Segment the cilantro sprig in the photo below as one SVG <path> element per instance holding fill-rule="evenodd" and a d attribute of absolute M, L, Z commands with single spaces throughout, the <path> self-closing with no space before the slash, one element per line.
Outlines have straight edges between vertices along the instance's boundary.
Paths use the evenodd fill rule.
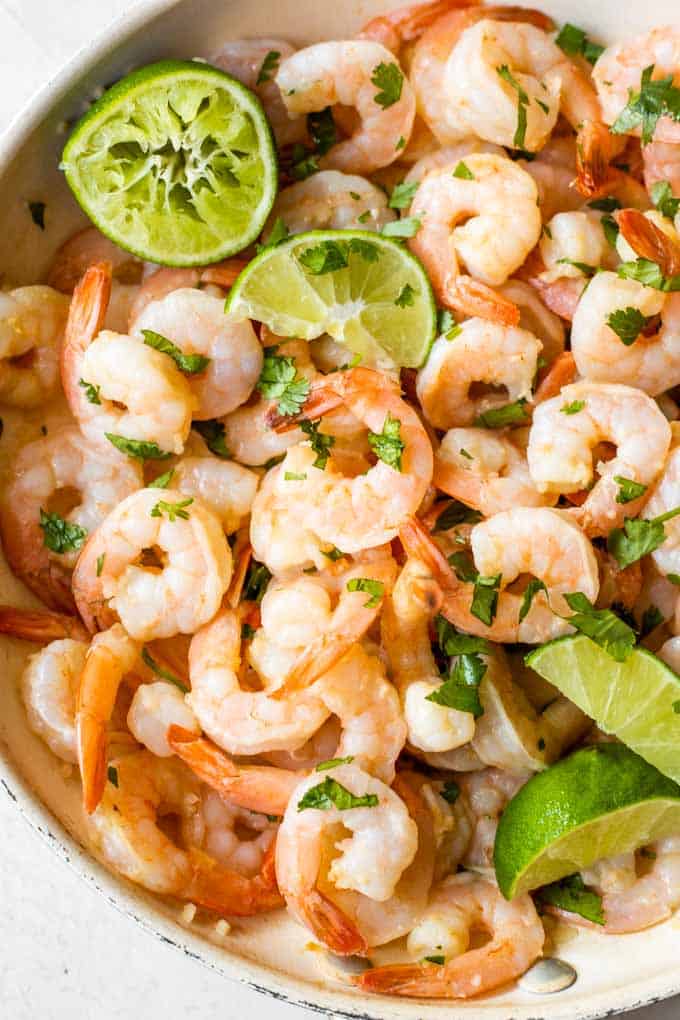
<path fill-rule="evenodd" d="M 361 796 L 356 796 L 344 786 L 328 775 L 323 782 L 307 790 L 298 803 L 297 808 L 298 812 L 309 809 L 328 810 L 335 808 L 341 811 L 365 807 L 370 808 L 378 806 L 378 796 L 374 794 L 368 794 Z"/>
<path fill-rule="evenodd" d="M 653 316 L 646 316 L 637 308 L 630 305 L 625 308 L 618 309 L 610 313 L 606 320 L 607 324 L 618 337 L 625 346 L 631 346 L 652 320 Z"/>
<path fill-rule="evenodd" d="M 150 516 L 156 518 L 160 518 L 165 515 L 171 523 L 175 523 L 179 519 L 184 520 L 188 520 L 190 515 L 186 508 L 193 504 L 193 498 L 187 498 L 176 503 L 172 503 L 164 500 L 160 500 L 154 506 L 150 512 Z"/>
<path fill-rule="evenodd" d="M 585 886 L 580 874 L 575 874 L 540 888 L 535 895 L 539 903 L 552 905 L 568 912 L 577 914 L 598 925 L 605 925 L 605 918 L 602 902 L 602 898 L 599 894 Z"/>
<path fill-rule="evenodd" d="M 368 600 L 364 605 L 364 608 L 374 608 L 378 606 L 384 594 L 384 583 L 376 579 L 370 578 L 352 578 L 347 583 L 346 587 L 349 592 L 363 592 L 370 596 Z"/>
<path fill-rule="evenodd" d="M 498 408 L 492 408 L 480 414 L 474 421 L 474 425 L 492 429 L 502 428 L 516 424 L 524 424 L 530 419 L 526 406 L 527 402 L 524 398 L 515 402 L 504 405 Z"/>
<path fill-rule="evenodd" d="M 144 329 L 142 333 L 144 340 L 144 344 L 170 357 L 182 373 L 190 375 L 202 373 L 208 367 L 211 359 L 199 354 L 186 354 L 176 345 L 166 337 L 152 330 Z"/>
<path fill-rule="evenodd" d="M 402 472 L 402 455 L 406 445 L 401 438 L 401 422 L 388 412 L 383 424 L 381 433 L 368 432 L 368 439 L 369 446 L 379 459 L 397 471 Z"/>
<path fill-rule="evenodd" d="M 453 566 L 459 580 L 473 584 L 473 596 L 470 607 L 470 613 L 488 626 L 492 625 L 496 615 L 502 575 L 484 576 L 479 574 L 465 552 L 455 552 L 448 557 L 449 563 Z"/>
<path fill-rule="evenodd" d="M 517 148 L 524 149 L 527 125 L 527 108 L 529 104 L 529 99 L 526 92 L 512 74 L 507 64 L 503 64 L 496 68 L 497 74 L 505 81 L 516 91 L 518 98 L 518 108 L 517 125 L 513 140 L 513 145 Z"/>
<path fill-rule="evenodd" d="M 636 562 L 644 556 L 652 552 L 664 542 L 667 536 L 663 524 L 680 514 L 680 506 L 651 519 L 626 519 L 623 528 L 616 528 L 608 535 L 607 546 L 608 550 L 614 557 L 622 568 L 626 567 Z"/>
<path fill-rule="evenodd" d="M 630 134 L 640 127 L 642 144 L 647 145 L 652 139 L 659 119 L 663 116 L 667 116 L 676 121 L 680 121 L 680 89 L 673 85 L 673 74 L 653 81 L 654 64 L 643 69 L 639 91 L 629 89 L 628 102 L 609 129 L 614 133 Z"/>
<path fill-rule="evenodd" d="M 402 94 L 404 75 L 396 63 L 386 63 L 382 62 L 374 68 L 370 81 L 380 90 L 374 95 L 374 101 L 385 110 L 400 100 Z"/>
<path fill-rule="evenodd" d="M 615 661 L 623 662 L 629 657 L 636 643 L 636 635 L 634 630 L 610 609 L 596 609 L 584 593 L 576 592 L 563 595 L 574 615 L 565 618 L 573 626 L 603 648 Z"/>
<path fill-rule="evenodd" d="M 79 550 L 83 545 L 87 537 L 87 531 L 78 524 L 67 520 L 57 513 L 47 512 L 41 508 L 40 513 L 39 526 L 43 532 L 43 543 L 50 551 L 60 554 Z"/>
<path fill-rule="evenodd" d="M 263 366 L 257 388 L 265 398 L 276 400 L 278 412 L 284 416 L 290 416 L 298 414 L 308 397 L 310 390 L 310 384 L 308 380 L 298 375 L 295 360 L 292 356 L 284 356 L 276 354 L 277 346 L 265 348 Z"/>
<path fill-rule="evenodd" d="M 487 670 L 486 666 L 476 652 L 460 654 L 454 661 L 449 673 L 440 687 L 427 696 L 426 700 L 442 706 L 472 713 L 476 719 L 483 714 L 484 710 L 479 697 L 479 686 Z"/>
<path fill-rule="evenodd" d="M 335 443 L 335 436 L 323 434 L 319 431 L 321 420 L 319 419 L 315 421 L 309 420 L 302 420 L 299 424 L 301 429 L 307 436 L 310 442 L 311 447 L 316 456 L 312 466 L 321 470 L 325 469 L 330 455 L 330 451 Z"/>
<path fill-rule="evenodd" d="M 604 47 L 590 41 L 584 30 L 569 23 L 564 23 L 554 42 L 569 56 L 582 55 L 590 64 L 595 64 L 600 55 L 604 52 Z"/>

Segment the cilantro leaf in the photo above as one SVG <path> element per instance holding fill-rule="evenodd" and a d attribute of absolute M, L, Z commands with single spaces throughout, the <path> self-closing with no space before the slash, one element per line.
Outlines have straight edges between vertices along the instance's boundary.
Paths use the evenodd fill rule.
<path fill-rule="evenodd" d="M 324 470 L 327 464 L 331 449 L 336 441 L 334 436 L 320 433 L 320 419 L 315 421 L 304 420 L 299 423 L 301 429 L 309 438 L 312 449 L 317 456 L 313 463 L 313 467 Z"/>
<path fill-rule="evenodd" d="M 337 143 L 337 133 L 331 107 L 329 106 L 318 112 L 310 113 L 307 117 L 307 126 L 309 134 L 314 144 L 316 152 L 320 157 L 324 155 Z"/>
<path fill-rule="evenodd" d="M 189 689 L 184 683 L 171 672 L 156 662 L 145 646 L 141 653 L 142 660 L 153 673 L 163 680 L 174 685 L 184 693 L 188 693 Z"/>
<path fill-rule="evenodd" d="M 99 577 L 101 576 L 103 570 L 105 559 L 105 552 L 97 557 L 96 564 L 96 576 Z"/>
<path fill-rule="evenodd" d="M 177 519 L 188 520 L 190 516 L 189 512 L 185 508 L 189 506 L 194 502 L 193 498 L 188 498 L 176 503 L 172 503 L 162 500 L 155 504 L 150 513 L 150 517 L 159 518 L 165 514 L 171 523 L 175 523 Z"/>
<path fill-rule="evenodd" d="M 499 595 L 499 591 L 502 575 L 484 576 L 478 574 L 474 584 L 474 593 L 470 608 L 471 613 L 487 626 L 492 625 L 496 615 Z"/>
<path fill-rule="evenodd" d="M 578 269 L 584 276 L 593 276 L 598 271 L 598 267 L 565 257 L 557 259 L 557 264 L 564 264 L 572 266 Z"/>
<path fill-rule="evenodd" d="M 620 201 L 616 197 L 610 196 L 605 196 L 601 198 L 592 200 L 587 203 L 589 207 L 595 210 L 610 213 L 622 207 Z"/>
<path fill-rule="evenodd" d="M 650 520 L 642 519 L 626 519 L 623 528 L 614 529 L 608 536 L 607 545 L 608 550 L 615 558 L 623 569 L 658 548 L 667 538 L 663 523 L 680 514 L 680 506 Z"/>
<path fill-rule="evenodd" d="M 569 23 L 564 23 L 554 42 L 569 56 L 581 55 L 593 65 L 604 51 L 603 46 L 591 42 L 583 30 Z"/>
<path fill-rule="evenodd" d="M 101 387 L 88 382 L 80 377 L 78 385 L 84 389 L 86 397 L 89 403 L 95 405 L 101 405 L 100 392 Z"/>
<path fill-rule="evenodd" d="M 168 487 L 175 473 L 175 469 L 173 468 L 168 471 L 158 476 L 152 481 L 147 483 L 147 488 L 155 488 L 164 489 Z"/>
<path fill-rule="evenodd" d="M 646 317 L 637 307 L 629 306 L 623 309 L 618 309 L 609 314 L 606 320 L 607 324 L 619 338 L 624 345 L 631 346 L 653 317 Z"/>
<path fill-rule="evenodd" d="M 491 654 L 491 646 L 487 640 L 483 638 L 458 632 L 455 627 L 440 614 L 436 618 L 435 623 L 437 638 L 437 643 L 443 654 L 450 657 L 457 655 L 477 653 L 484 654 Z"/>
<path fill-rule="evenodd" d="M 615 501 L 620 504 L 625 504 L 640 498 L 647 490 L 647 486 L 622 476 L 616 475 L 613 480 L 617 483 L 619 490 Z"/>
<path fill-rule="evenodd" d="M 144 329 L 142 333 L 144 340 L 144 344 L 171 357 L 177 366 L 183 373 L 191 375 L 203 372 L 210 363 L 211 359 L 199 354 L 184 354 L 174 343 L 164 336 L 152 330 Z"/>
<path fill-rule="evenodd" d="M 517 92 L 518 100 L 518 114 L 517 125 L 513 141 L 513 145 L 517 148 L 523 148 L 525 143 L 526 130 L 527 126 L 527 116 L 526 111 L 529 101 L 527 94 L 511 73 L 508 65 L 504 64 L 496 68 L 498 75 L 512 87 Z"/>
<path fill-rule="evenodd" d="M 611 215 L 608 214 L 601 217 L 601 224 L 607 243 L 613 248 L 615 249 L 619 233 L 619 227 L 616 221 Z"/>
<path fill-rule="evenodd" d="M 460 795 L 460 789 L 457 783 L 451 779 L 444 782 L 442 789 L 439 791 L 441 797 L 450 804 L 454 804 Z"/>
<path fill-rule="evenodd" d="M 299 473 L 287 471 L 284 474 L 284 480 L 289 481 L 299 481 L 306 480 L 307 476 L 307 473 Z"/>
<path fill-rule="evenodd" d="M 571 625 L 599 645 L 616 661 L 623 662 L 629 657 L 636 643 L 636 635 L 632 628 L 622 620 L 610 609 L 596 609 L 587 597 L 581 592 L 564 594 L 564 599 L 575 614 L 566 618 Z"/>
<path fill-rule="evenodd" d="M 577 400 L 564 404 L 559 410 L 566 415 L 573 415 L 582 410 L 585 406 L 585 400 Z"/>
<path fill-rule="evenodd" d="M 652 185 L 651 192 L 652 201 L 655 207 L 665 216 L 673 220 L 680 210 L 680 199 L 673 196 L 671 184 L 668 180 L 659 180 Z"/>
<path fill-rule="evenodd" d="M 293 147 L 290 174 L 296 181 L 304 180 L 316 173 L 320 171 L 317 154 L 310 152 L 301 144 L 296 143 Z"/>
<path fill-rule="evenodd" d="M 355 760 L 353 754 L 345 757 L 331 759 L 321 762 L 315 766 L 315 772 L 324 772 L 345 764 L 349 764 Z"/>
<path fill-rule="evenodd" d="M 617 268 L 618 277 L 632 279 L 644 285 L 660 290 L 664 290 L 666 282 L 660 267 L 658 264 L 650 260 L 642 258 L 638 258 L 635 260 L 622 263 Z"/>
<path fill-rule="evenodd" d="M 472 713 L 476 719 L 481 716 L 484 711 L 479 698 L 479 686 L 486 672 L 487 668 L 477 653 L 465 653 L 458 656 L 449 674 L 440 687 L 427 696 L 427 700 L 439 705 Z"/>
<path fill-rule="evenodd" d="M 276 347 L 265 348 L 263 367 L 257 387 L 265 398 L 278 400 L 277 408 L 280 414 L 286 416 L 298 414 L 310 393 L 310 382 L 303 377 L 298 376 L 294 358 L 290 356 L 281 356 L 276 354 Z"/>
<path fill-rule="evenodd" d="M 336 562 L 343 558 L 347 555 L 336 547 L 333 547 L 329 550 L 322 550 L 322 554 L 326 557 L 332 562 Z"/>
<path fill-rule="evenodd" d="M 392 221 L 384 225 L 381 231 L 383 236 L 397 238 L 411 238 L 417 233 L 421 226 L 421 220 L 415 217 L 407 217 Z"/>
<path fill-rule="evenodd" d="M 546 586 L 542 580 L 533 577 L 529 582 L 524 592 L 522 603 L 519 613 L 519 622 L 521 623 L 530 611 L 533 600 L 539 591 L 543 591 L 548 597 L 548 591 Z"/>
<path fill-rule="evenodd" d="M 468 180 L 475 180 L 474 175 L 464 161 L 460 161 L 455 168 L 452 175 L 456 178 Z"/>
<path fill-rule="evenodd" d="M 216 419 L 209 419 L 205 420 L 196 420 L 192 421 L 192 429 L 198 433 L 204 440 L 209 450 L 217 456 L 223 459 L 231 459 L 231 454 L 226 445 L 225 438 L 225 427 L 223 423 Z"/>
<path fill-rule="evenodd" d="M 402 308 L 413 306 L 417 292 L 408 282 L 402 288 L 394 303 L 398 306 Z"/>
<path fill-rule="evenodd" d="M 132 458 L 144 460 L 164 460 L 171 457 L 172 453 L 162 451 L 156 442 L 151 441 L 128 439 L 130 438 L 106 432 L 105 436 L 118 450 Z"/>
<path fill-rule="evenodd" d="M 476 510 L 468 507 L 464 504 L 456 500 L 451 500 L 438 516 L 432 530 L 433 534 L 450 529 L 461 524 L 474 524 L 479 523 L 482 519 L 482 515 Z"/>
<path fill-rule="evenodd" d="M 242 596 L 243 601 L 250 601 L 258 603 L 262 600 L 272 575 L 268 568 L 257 560 L 251 559 L 244 581 Z"/>
<path fill-rule="evenodd" d="M 379 434 L 368 431 L 368 442 L 371 449 L 379 459 L 400 473 L 402 469 L 402 454 L 405 448 L 405 443 L 400 439 L 401 422 L 388 413 L 383 424 L 382 432 Z"/>
<path fill-rule="evenodd" d="M 378 796 L 374 794 L 368 794 L 361 796 L 356 796 L 350 791 L 331 777 L 326 777 L 322 783 L 307 790 L 298 803 L 297 808 L 298 812 L 308 809 L 329 810 L 336 808 L 341 811 L 365 807 L 371 808 L 378 805 Z"/>
<path fill-rule="evenodd" d="M 79 550 L 83 545 L 87 537 L 87 531 L 78 524 L 67 520 L 58 514 L 44 511 L 41 507 L 39 525 L 43 532 L 43 543 L 45 547 L 58 554 Z"/>
<path fill-rule="evenodd" d="M 370 597 L 368 601 L 364 604 L 364 608 L 374 608 L 378 606 L 384 594 L 384 585 L 381 581 L 370 578 L 352 578 L 347 583 L 347 590 L 350 592 L 362 592 L 367 593 Z"/>
<path fill-rule="evenodd" d="M 369 263 L 377 262 L 379 258 L 379 250 L 376 245 L 361 238 L 352 238 L 349 242 L 330 240 L 323 241 L 311 248 L 306 249 L 297 256 L 299 261 L 310 275 L 321 275 L 349 267 L 349 254 L 356 254 Z"/>
<path fill-rule="evenodd" d="M 492 429 L 505 427 L 514 424 L 524 424 L 529 420 L 529 416 L 526 410 L 526 399 L 521 399 L 513 403 L 508 404 L 498 408 L 492 408 L 480 414 L 474 422 L 474 425 Z"/>
<path fill-rule="evenodd" d="M 374 95 L 374 101 L 384 109 L 388 108 L 398 102 L 401 97 L 403 85 L 404 76 L 397 64 L 393 63 L 388 64 L 383 62 L 377 65 L 374 69 L 370 80 L 380 91 Z"/>
<path fill-rule="evenodd" d="M 605 919 L 601 896 L 586 886 L 578 873 L 542 887 L 537 891 L 536 896 L 540 903 L 549 904 L 569 912 L 577 914 L 598 925 L 605 925 Z"/>
<path fill-rule="evenodd" d="M 673 85 L 673 74 L 653 81 L 654 65 L 650 65 L 642 71 L 639 91 L 630 89 L 627 104 L 611 126 L 610 130 L 614 133 L 630 134 L 640 126 L 642 144 L 646 145 L 652 140 L 659 118 L 666 115 L 676 121 L 680 121 L 680 90 Z"/>
<path fill-rule="evenodd" d="M 418 180 L 410 183 L 402 182 L 396 185 L 392 192 L 388 202 L 388 207 L 394 209 L 402 210 L 408 208 L 412 202 L 419 185 Z"/>
<path fill-rule="evenodd" d="M 271 80 L 278 70 L 281 53 L 275 50 L 270 50 L 265 56 L 261 65 L 256 82 L 256 86 L 263 84 Z"/>
<path fill-rule="evenodd" d="M 423 957 L 423 961 L 440 966 L 444 965 L 446 961 L 445 955 L 436 954 Z"/>

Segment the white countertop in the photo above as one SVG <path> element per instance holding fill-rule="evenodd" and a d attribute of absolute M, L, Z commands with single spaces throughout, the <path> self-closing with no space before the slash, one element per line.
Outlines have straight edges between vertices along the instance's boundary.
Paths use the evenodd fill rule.
<path fill-rule="evenodd" d="M 168 1020 L 241 1020 L 249 1011 L 263 1020 L 300 1020 L 313 1015 L 304 1010 L 274 1002 L 229 982 L 168 948 L 123 917 L 68 869 L 23 821 L 0 788 L 0 828 L 3 850 L 0 860 L 0 1016 L 6 1020 L 137 1020 L 141 1017 Z M 37 88 L 87 39 L 104 29 L 108 22 L 134 5 L 125 0 L 0 0 L 0 131 Z M 677 1020 L 680 1004 L 677 1000 L 627 1015 L 633 1020 Z"/>

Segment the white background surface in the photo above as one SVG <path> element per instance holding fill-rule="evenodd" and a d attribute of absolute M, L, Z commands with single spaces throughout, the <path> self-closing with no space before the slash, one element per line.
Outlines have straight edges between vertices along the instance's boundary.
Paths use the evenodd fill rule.
<path fill-rule="evenodd" d="M 2 850 L 0 861 L 0 1016 L 4 1020 L 143 1020 L 240 1020 L 249 1014 L 261 1020 L 302 1020 L 312 1013 L 273 1002 L 205 970 L 159 942 L 121 916 L 69 870 L 24 823 L 0 787 L 0 827 Z M 102 32 L 109 21 L 134 6 L 127 0 L 0 0 L 0 130 L 41 84 L 93 34 Z M 633 1020 L 679 1020 L 680 999 L 627 1015 Z M 465 1013 L 474 1020 L 474 1006 Z"/>

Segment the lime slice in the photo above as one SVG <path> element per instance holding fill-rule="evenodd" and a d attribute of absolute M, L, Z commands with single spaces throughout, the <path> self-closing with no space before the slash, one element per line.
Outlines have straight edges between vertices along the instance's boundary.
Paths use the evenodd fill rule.
<path fill-rule="evenodd" d="M 258 98 L 226 73 L 203 63 L 190 61 L 166 61 L 147 66 L 121 79 L 101 97 L 77 123 L 64 149 L 61 166 L 79 204 L 99 229 L 120 246 L 146 260 L 174 266 L 207 265 L 240 251 L 258 236 L 272 206 L 277 191 L 277 162 L 271 131 Z"/>
<path fill-rule="evenodd" d="M 364 360 L 381 366 L 419 367 L 425 359 L 436 332 L 436 309 L 429 281 L 418 260 L 401 244 L 372 232 L 356 231 L 313 231 L 295 236 L 274 247 L 267 248 L 247 266 L 232 288 L 227 305 L 229 311 L 237 316 L 262 321 L 276 334 L 310 340 L 327 333 Z"/>
<path fill-rule="evenodd" d="M 614 735 L 666 775 L 680 783 L 680 677 L 655 655 L 643 648 L 635 648 L 625 662 L 617 662 L 584 634 L 561 638 L 543 645 L 527 656 L 526 664 L 549 681 L 598 724 L 604 732 Z"/>
<path fill-rule="evenodd" d="M 509 899 L 587 868 L 599 859 L 634 850 L 673 833 L 680 833 L 680 787 L 622 744 L 599 744 L 578 751 L 530 779 L 508 803 L 498 825 L 494 854 L 497 881 L 504 896 Z"/>

